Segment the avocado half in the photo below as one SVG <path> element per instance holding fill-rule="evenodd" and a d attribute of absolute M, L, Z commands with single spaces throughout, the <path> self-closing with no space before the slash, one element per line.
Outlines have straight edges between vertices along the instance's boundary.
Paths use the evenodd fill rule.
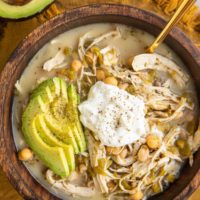
<path fill-rule="evenodd" d="M 16 19 L 28 17 L 37 13 L 44 9 L 45 7 L 54 1 L 55 0 L 32 0 L 26 4 L 24 5 L 12 5 L 5 2 L 7 1 L 1 0 L 0 1 L 0 17 L 8 18 L 12 19 Z"/>
<path fill-rule="evenodd" d="M 76 89 L 73 85 L 67 85 L 65 81 L 61 78 L 55 77 L 56 78 L 51 78 L 43 82 L 37 87 L 33 91 L 30 97 L 29 102 L 22 116 L 22 131 L 24 136 L 27 143 L 34 152 L 41 160 L 48 167 L 58 175 L 65 177 L 69 175 L 71 171 L 75 170 L 75 154 L 86 150 L 86 145 L 85 138 L 81 124 L 79 119 L 77 105 L 78 107 L 78 97 Z"/>

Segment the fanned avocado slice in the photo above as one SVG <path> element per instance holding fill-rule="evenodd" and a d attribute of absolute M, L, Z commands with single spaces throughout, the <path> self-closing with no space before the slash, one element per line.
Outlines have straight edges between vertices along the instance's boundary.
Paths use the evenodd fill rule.
<path fill-rule="evenodd" d="M 40 103 L 42 100 L 38 97 L 33 100 L 27 107 L 23 115 L 22 122 L 22 130 L 26 141 L 31 148 L 39 157 L 44 163 L 47 166 L 54 171 L 54 172 L 62 177 L 65 177 L 69 175 L 69 169 L 68 165 L 63 148 L 59 147 L 51 147 L 44 142 L 39 135 L 38 131 L 36 128 L 35 121 L 37 113 L 41 110 L 41 106 Z M 32 113 L 30 116 L 30 112 Z M 42 109 L 44 108 L 43 106 Z"/>
<path fill-rule="evenodd" d="M 61 91 L 62 98 L 63 97 L 65 98 L 68 99 L 67 89 L 68 85 L 66 83 L 63 79 L 60 79 Z"/>
<path fill-rule="evenodd" d="M 75 170 L 75 159 L 73 147 L 71 145 L 67 145 L 58 140 L 54 135 L 48 128 L 46 124 L 44 119 L 44 115 L 42 114 L 40 115 L 38 115 L 35 120 L 36 126 L 37 129 L 40 136 L 43 140 L 46 143 L 50 146 L 54 147 L 59 146 L 57 147 L 62 147 L 66 157 L 66 158 L 68 162 L 70 172 L 71 171 Z"/>
<path fill-rule="evenodd" d="M 30 98 L 30 100 L 34 99 L 36 97 L 41 96 L 45 103 L 49 103 L 49 93 L 50 91 L 51 93 L 52 98 L 55 98 L 55 96 L 60 96 L 61 92 L 60 82 L 60 78 L 55 77 L 55 78 L 48 79 L 41 83 L 32 91 Z M 48 99 L 48 102 L 45 101 L 47 101 Z M 50 99 L 52 100 L 54 99 Z"/>
<path fill-rule="evenodd" d="M 43 82 L 37 87 L 34 89 L 30 97 L 30 101 L 25 110 L 22 117 L 22 130 L 26 140 L 29 145 L 32 149 L 48 167 L 52 169 L 55 173 L 59 175 L 64 176 L 64 171 L 68 169 L 65 173 L 65 177 L 70 172 L 75 169 L 74 153 L 78 153 L 84 151 L 86 147 L 85 139 L 78 115 L 77 104 L 77 96 L 75 87 L 71 85 L 67 85 L 65 81 L 61 78 L 55 77 L 56 78 L 51 78 Z M 54 148 L 61 148 L 65 156 L 59 157 L 57 159 L 66 159 L 58 162 L 67 164 L 67 166 L 60 166 L 52 167 L 53 163 L 50 161 L 55 159 L 52 157 L 51 152 L 45 151 L 46 158 L 40 153 L 37 148 L 37 144 L 32 144 L 38 141 L 30 139 L 36 135 L 41 139 L 39 143 L 43 142 L 49 149 Z M 33 122 L 36 133 L 33 134 L 32 126 Z M 62 174 L 60 173 L 60 169 L 62 169 Z"/>
<path fill-rule="evenodd" d="M 78 97 L 77 94 L 76 89 L 73 85 L 69 85 L 67 86 L 66 82 L 62 79 L 60 79 L 61 91 L 62 98 L 56 98 L 52 104 L 51 105 L 50 109 L 50 113 L 52 113 L 57 122 L 50 122 L 49 124 L 49 120 L 52 121 L 52 119 L 46 119 L 49 127 L 55 131 L 55 134 L 58 134 L 58 136 L 61 140 L 65 140 L 62 136 L 63 135 L 63 131 L 70 129 L 73 136 L 74 136 L 76 143 L 75 145 L 73 141 L 72 144 L 74 147 L 76 153 L 85 151 L 86 149 L 85 139 L 78 115 L 77 106 L 77 101 Z M 68 91 L 71 91 L 67 88 L 73 88 L 73 94 L 71 98 L 73 99 L 73 103 L 71 99 L 69 103 L 69 96 L 67 95 L 70 95 Z M 61 135 L 62 138 L 60 138 Z M 68 99 L 67 101 L 65 100 Z"/>
<path fill-rule="evenodd" d="M 65 125 L 63 128 L 63 123 L 67 123 L 65 122 L 59 122 L 59 121 L 54 119 L 51 115 L 45 115 L 45 123 L 46 123 L 48 128 L 52 131 L 57 138 L 66 144 L 71 144 L 73 146 L 74 150 L 75 153 L 79 153 L 79 149 L 76 141 L 72 131 L 69 126 Z"/>
<path fill-rule="evenodd" d="M 38 12 L 39 12 L 45 8 L 48 5 L 54 1 L 55 0 L 32 0 L 29 2 L 23 5 L 15 5 L 7 3 L 6 0 L 0 0 L 0 17 L 8 18 L 12 19 L 16 19 L 23 18 L 33 15 Z"/>
<path fill-rule="evenodd" d="M 73 119 L 74 122 L 80 135 L 82 144 L 81 149 L 81 151 L 85 151 L 86 149 L 86 143 L 85 138 L 81 124 L 79 119 L 78 108 L 77 110 L 79 100 L 78 96 L 76 92 L 76 88 L 72 85 L 69 85 L 68 88 L 68 97 L 69 105 L 70 105 L 74 108 L 72 109 L 71 110 L 71 111 Z"/>
<path fill-rule="evenodd" d="M 50 112 L 56 121 L 52 121 L 53 119 L 49 117 L 50 115 L 47 116 L 46 119 L 48 126 L 55 131 L 55 135 L 56 135 L 62 140 L 66 143 L 68 140 L 67 141 L 64 137 L 63 139 L 63 135 L 68 135 L 65 133 L 66 134 L 62 133 L 65 132 L 70 129 L 71 131 L 71 135 L 75 136 L 74 137 L 74 142 L 72 142 L 73 147 L 74 145 L 75 151 L 76 153 L 81 152 L 85 149 L 83 149 L 83 144 L 82 139 L 79 132 L 77 127 L 76 126 L 75 117 L 73 116 L 74 112 L 73 109 L 74 109 L 70 103 L 66 102 L 65 98 L 56 98 L 50 107 Z M 75 141 L 75 145 L 74 143 Z"/>

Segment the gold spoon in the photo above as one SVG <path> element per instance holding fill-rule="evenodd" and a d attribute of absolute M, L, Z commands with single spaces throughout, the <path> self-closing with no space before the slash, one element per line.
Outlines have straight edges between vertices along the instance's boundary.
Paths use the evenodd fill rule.
<path fill-rule="evenodd" d="M 172 29 L 179 21 L 182 17 L 196 1 L 197 0 L 183 0 L 171 19 L 169 21 L 165 27 L 162 31 L 157 37 L 153 43 L 147 48 L 146 52 L 149 53 L 153 53 L 155 50 L 163 41 Z"/>

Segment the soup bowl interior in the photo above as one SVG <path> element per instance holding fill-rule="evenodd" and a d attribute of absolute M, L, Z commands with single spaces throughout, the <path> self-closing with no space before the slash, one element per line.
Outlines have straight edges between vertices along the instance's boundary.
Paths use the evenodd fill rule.
<path fill-rule="evenodd" d="M 13 138 L 11 117 L 12 113 L 12 103 L 14 92 L 14 84 L 17 81 L 31 59 L 40 48 L 47 42 L 59 34 L 76 27 L 87 24 L 108 22 L 126 24 L 141 29 L 154 35 L 158 34 L 166 23 L 163 19 L 149 12 L 132 7 L 120 5 L 110 5 L 94 5 L 82 7 L 62 14 L 48 21 L 36 29 L 26 37 L 14 52 L 3 69 L 0 76 L 0 86 L 1 90 L 0 107 L 0 163 L 3 169 L 10 181 L 22 196 L 27 199 L 58 199 L 39 184 L 29 173 L 21 162 L 17 158 L 16 150 Z M 185 199 L 200 185 L 200 150 L 194 154 L 194 163 L 191 168 L 188 163 L 184 166 L 181 172 L 180 178 L 175 181 L 167 190 L 149 199 L 163 200 L 178 199 Z M 200 93 L 200 52 L 185 35 L 184 33 L 175 27 L 165 41 L 178 55 L 186 65 L 194 80 L 198 96 Z"/>

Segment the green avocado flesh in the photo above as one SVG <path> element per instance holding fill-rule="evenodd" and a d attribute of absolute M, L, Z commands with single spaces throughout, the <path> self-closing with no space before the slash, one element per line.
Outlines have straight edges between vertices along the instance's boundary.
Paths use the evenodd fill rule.
<path fill-rule="evenodd" d="M 0 17 L 8 18 L 12 19 L 16 19 L 28 17 L 35 14 L 35 13 L 39 12 L 45 8 L 48 5 L 54 1 L 55 0 L 32 0 L 26 4 L 24 5 L 13 5 L 9 4 L 4 0 L 0 0 Z"/>
<path fill-rule="evenodd" d="M 65 177 L 69 175 L 71 171 L 75 170 L 75 153 L 79 153 L 86 150 L 86 144 L 84 135 L 81 124 L 79 119 L 77 105 L 78 107 L 78 97 L 76 89 L 73 85 L 67 85 L 63 79 L 55 77 L 47 80 L 43 82 L 35 89 L 33 91 L 30 97 L 30 100 L 22 116 L 22 129 L 25 139 L 27 143 L 31 148 L 39 157 L 44 163 L 47 166 L 58 175 Z"/>

